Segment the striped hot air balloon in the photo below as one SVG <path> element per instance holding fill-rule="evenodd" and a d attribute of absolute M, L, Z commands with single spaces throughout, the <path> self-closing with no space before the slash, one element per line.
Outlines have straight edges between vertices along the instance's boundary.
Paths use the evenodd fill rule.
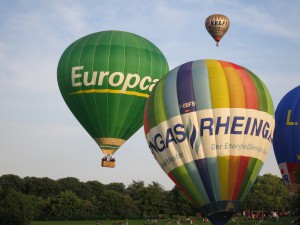
<path fill-rule="evenodd" d="M 210 220 L 214 224 L 225 224 L 237 209 L 240 201 L 244 199 L 252 186 L 262 166 L 270 147 L 274 127 L 273 104 L 269 93 L 265 85 L 257 76 L 247 69 L 232 63 L 219 60 L 199 60 L 186 63 L 175 68 L 165 75 L 156 86 L 146 104 L 144 115 L 144 129 L 149 148 L 160 166 L 175 183 Z"/>
<path fill-rule="evenodd" d="M 102 161 L 102 166 L 114 167 L 114 161 L 110 159 L 123 143 L 131 137 L 143 124 L 143 112 L 146 101 L 151 91 L 162 75 L 169 71 L 167 62 L 165 57 L 162 53 L 153 43 L 142 37 L 132 33 L 121 31 L 102 31 L 85 36 L 71 44 L 64 52 L 59 61 L 57 71 L 57 78 L 60 91 L 66 103 L 76 118 L 96 142 L 106 156 Z"/>

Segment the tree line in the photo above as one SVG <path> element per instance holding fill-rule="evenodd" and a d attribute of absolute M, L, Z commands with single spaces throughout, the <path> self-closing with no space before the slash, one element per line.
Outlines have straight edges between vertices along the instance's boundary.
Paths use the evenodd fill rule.
<path fill-rule="evenodd" d="M 175 185 L 172 190 L 165 190 L 157 181 L 147 185 L 142 181 L 134 181 L 127 186 L 122 183 L 115 183 L 104 184 L 98 181 L 91 181 L 83 182 L 76 178 L 70 177 L 55 180 L 45 177 L 41 178 L 33 177 L 26 177 L 22 178 L 16 175 L 10 174 L 0 176 L 0 224 L 18 224 L 23 225 L 29 224 L 31 220 L 45 220 L 57 217 L 67 220 L 71 218 L 86 219 L 112 219 L 157 218 L 160 216 L 172 217 L 172 215 L 190 216 L 195 215 L 199 212 L 182 193 Z M 241 205 L 241 211 L 248 210 L 283 211 L 294 209 L 294 199 L 289 197 L 287 190 L 281 178 L 270 174 L 258 177 L 251 191 Z M 12 223 L 9 222 L 14 219 Z"/>

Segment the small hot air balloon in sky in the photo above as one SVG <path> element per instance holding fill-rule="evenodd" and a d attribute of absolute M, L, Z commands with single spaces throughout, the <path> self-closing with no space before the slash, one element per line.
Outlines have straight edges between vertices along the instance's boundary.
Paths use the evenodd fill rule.
<path fill-rule="evenodd" d="M 210 35 L 211 35 L 216 42 L 216 45 L 217 47 L 219 42 L 228 30 L 230 25 L 230 21 L 229 20 L 225 15 L 219 14 L 213 14 L 208 17 L 205 22 L 205 26 Z"/>
<path fill-rule="evenodd" d="M 188 62 L 177 67 L 170 71 L 161 79 L 152 92 L 146 104 L 144 115 L 144 128 L 148 145 L 157 162 L 165 172 L 175 183 L 213 224 L 225 224 L 238 208 L 239 204 L 246 196 L 255 181 L 269 150 L 272 138 L 274 126 L 273 105 L 269 92 L 263 82 L 254 74 L 246 68 L 226 61 L 208 59 Z"/>
<path fill-rule="evenodd" d="M 287 186 L 290 195 L 295 195 L 300 187 L 300 183 L 296 181 L 295 173 L 297 169 L 300 170 L 300 85 L 287 93 L 281 100 L 278 105 L 276 109 L 275 116 L 276 125 L 274 133 L 273 142 L 273 146 L 277 162 L 284 181 Z"/>
<path fill-rule="evenodd" d="M 102 161 L 102 166 L 110 167 L 114 167 L 115 163 L 112 156 L 124 142 L 130 138 L 143 124 L 143 113 L 146 101 L 151 91 L 162 75 L 169 71 L 167 61 L 165 57 L 162 53 L 154 44 L 142 37 L 129 32 L 117 31 L 104 31 L 91 34 L 81 38 L 70 45 L 63 53 L 59 61 L 57 71 L 57 77 L 59 88 L 64 99 L 69 108 L 77 119 L 90 135 L 97 143 L 106 156 Z"/>

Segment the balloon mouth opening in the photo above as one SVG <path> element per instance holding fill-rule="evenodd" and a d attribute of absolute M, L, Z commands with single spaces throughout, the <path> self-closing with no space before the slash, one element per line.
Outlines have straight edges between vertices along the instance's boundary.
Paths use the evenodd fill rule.
<path fill-rule="evenodd" d="M 207 218 L 211 221 L 213 225 L 223 225 L 229 221 L 234 214 L 234 211 L 218 211 L 220 212 L 213 213 L 207 216 Z"/>
<path fill-rule="evenodd" d="M 213 225 L 223 225 L 228 222 L 237 210 L 239 207 L 239 203 L 241 202 L 234 200 L 224 200 L 220 201 L 217 201 L 204 205 L 200 208 L 200 211 L 210 220 Z"/>

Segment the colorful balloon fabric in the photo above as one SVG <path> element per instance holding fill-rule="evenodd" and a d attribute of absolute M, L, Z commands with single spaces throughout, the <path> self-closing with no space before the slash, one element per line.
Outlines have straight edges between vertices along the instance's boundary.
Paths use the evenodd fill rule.
<path fill-rule="evenodd" d="M 287 93 L 282 99 L 279 103 L 276 109 L 275 115 L 276 127 L 274 132 L 273 145 L 274 150 L 277 162 L 284 181 L 287 186 L 290 195 L 295 195 L 300 187 L 300 183 L 296 181 L 295 174 L 297 167 L 300 173 L 300 111 L 300 85 Z"/>
<path fill-rule="evenodd" d="M 225 224 L 237 209 L 239 204 L 246 196 L 254 182 L 262 166 L 270 147 L 274 127 L 273 104 L 269 93 L 265 85 L 257 76 L 247 69 L 236 64 L 224 61 L 207 59 L 189 62 L 181 65 L 172 70 L 159 81 L 147 102 L 144 114 L 144 129 L 149 148 L 160 166 L 177 185 L 213 224 Z"/>
<path fill-rule="evenodd" d="M 205 26 L 210 35 L 211 35 L 216 42 L 217 47 L 219 42 L 229 29 L 230 23 L 229 19 L 224 15 L 220 14 L 213 14 L 208 17 L 205 22 Z"/>
<path fill-rule="evenodd" d="M 120 31 L 104 31 L 91 34 L 81 38 L 70 45 L 64 52 L 59 61 L 57 71 L 57 78 L 60 91 L 66 103 L 74 115 L 77 119 L 99 146 L 106 155 L 111 155 L 143 125 L 143 112 L 146 101 L 150 93 L 154 86 L 165 73 L 169 71 L 167 60 L 161 51 L 152 43 L 144 38 L 132 33 Z"/>

